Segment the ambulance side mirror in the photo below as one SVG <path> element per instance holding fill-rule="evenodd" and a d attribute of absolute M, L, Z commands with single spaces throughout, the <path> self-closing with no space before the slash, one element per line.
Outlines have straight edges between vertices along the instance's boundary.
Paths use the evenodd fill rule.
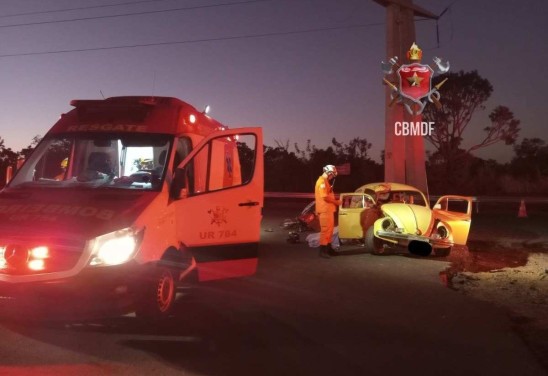
<path fill-rule="evenodd" d="M 173 180 L 171 184 L 170 190 L 170 194 L 173 199 L 178 199 L 187 197 L 188 193 L 186 185 L 186 170 L 183 168 L 177 168 L 175 171 Z"/>

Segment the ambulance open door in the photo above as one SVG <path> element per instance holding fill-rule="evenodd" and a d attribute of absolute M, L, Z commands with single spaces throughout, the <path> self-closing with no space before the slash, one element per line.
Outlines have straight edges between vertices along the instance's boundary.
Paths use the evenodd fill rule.
<path fill-rule="evenodd" d="M 257 268 L 258 250 L 264 193 L 263 172 L 263 149 L 262 130 L 258 128 L 238 128 L 214 133 L 202 140 L 179 165 L 175 172 L 171 192 L 175 207 L 177 235 L 182 243 L 191 253 L 196 261 L 200 281 L 243 276 L 254 274 Z"/>

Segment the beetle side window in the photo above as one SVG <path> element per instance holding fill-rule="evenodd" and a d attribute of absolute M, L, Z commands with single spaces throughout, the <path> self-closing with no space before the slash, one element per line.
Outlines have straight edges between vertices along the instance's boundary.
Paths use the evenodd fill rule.
<path fill-rule="evenodd" d="M 441 207 L 441 209 L 446 211 L 466 214 L 468 211 L 468 201 L 460 199 L 452 199 L 446 198 L 440 201 Z"/>
<path fill-rule="evenodd" d="M 370 197 L 366 195 L 354 194 L 345 196 L 341 204 L 343 209 L 366 209 L 374 206 L 374 203 Z"/>

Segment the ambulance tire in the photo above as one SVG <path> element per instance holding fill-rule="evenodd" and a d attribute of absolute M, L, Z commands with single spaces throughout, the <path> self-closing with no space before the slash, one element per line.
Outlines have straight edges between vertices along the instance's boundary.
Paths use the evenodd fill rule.
<path fill-rule="evenodd" d="M 144 281 L 136 299 L 136 308 L 135 312 L 137 317 L 142 320 L 152 322 L 161 320 L 167 318 L 173 309 L 176 296 L 176 270 L 163 266 L 155 266 L 149 274 L 148 278 Z"/>
<path fill-rule="evenodd" d="M 384 250 L 383 241 L 375 237 L 374 232 L 374 226 L 372 225 L 367 229 L 366 234 L 364 240 L 364 244 L 366 252 L 368 252 L 374 255 L 380 255 L 384 253 Z"/>

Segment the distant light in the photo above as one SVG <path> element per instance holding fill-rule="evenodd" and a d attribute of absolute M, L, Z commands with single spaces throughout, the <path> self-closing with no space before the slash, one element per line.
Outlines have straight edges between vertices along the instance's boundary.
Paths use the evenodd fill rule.
<path fill-rule="evenodd" d="M 35 271 L 43 270 L 45 269 L 45 265 L 44 260 L 40 259 L 38 260 L 32 260 L 28 262 L 28 268 Z"/>
<path fill-rule="evenodd" d="M 196 122 L 196 118 L 194 114 L 191 114 L 189 117 L 189 119 L 190 123 L 194 124 Z"/>
<path fill-rule="evenodd" d="M 41 259 L 48 258 L 49 256 L 49 251 L 48 247 L 42 246 L 38 247 L 36 247 L 31 250 L 31 256 L 36 259 Z"/>

